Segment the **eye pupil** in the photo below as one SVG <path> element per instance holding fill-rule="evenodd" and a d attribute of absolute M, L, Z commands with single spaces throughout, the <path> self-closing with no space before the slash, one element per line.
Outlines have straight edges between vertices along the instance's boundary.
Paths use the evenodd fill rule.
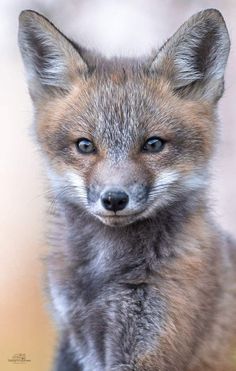
<path fill-rule="evenodd" d="M 77 146 L 77 148 L 80 153 L 89 154 L 95 152 L 95 147 L 93 143 L 88 139 L 84 138 L 82 138 L 78 140 L 76 144 Z"/>
<path fill-rule="evenodd" d="M 163 148 L 165 143 L 161 138 L 157 137 L 150 137 L 145 143 L 143 147 L 143 151 L 152 153 L 156 153 L 160 152 Z"/>

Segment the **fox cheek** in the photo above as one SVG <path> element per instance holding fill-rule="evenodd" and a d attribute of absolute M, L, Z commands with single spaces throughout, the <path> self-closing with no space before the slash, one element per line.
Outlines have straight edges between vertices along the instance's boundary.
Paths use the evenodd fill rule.
<path fill-rule="evenodd" d="M 73 203 L 82 205 L 86 207 L 87 207 L 88 203 L 87 198 L 87 189 L 85 181 L 83 177 L 77 173 L 72 171 L 67 171 L 66 173 L 62 175 L 61 180 L 61 186 L 63 197 L 68 199 Z"/>

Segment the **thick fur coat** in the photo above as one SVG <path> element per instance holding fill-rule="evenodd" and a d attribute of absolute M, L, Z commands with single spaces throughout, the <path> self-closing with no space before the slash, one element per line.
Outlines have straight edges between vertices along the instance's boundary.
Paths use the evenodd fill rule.
<path fill-rule="evenodd" d="M 44 17 L 32 11 L 24 11 L 20 16 L 19 43 L 27 73 L 29 88 L 35 111 L 35 131 L 43 156 L 53 203 L 52 224 L 50 228 L 50 243 L 52 247 L 47 258 L 48 284 L 57 323 L 60 330 L 60 342 L 55 362 L 55 371 L 236 371 L 232 358 L 236 349 L 236 248 L 231 239 L 224 235 L 211 218 L 208 203 L 209 165 L 217 138 L 217 103 L 223 92 L 224 84 L 224 73 L 230 46 L 229 37 L 223 18 L 217 10 L 209 9 L 194 15 L 154 54 L 146 58 L 133 60 L 116 58 L 107 59 L 86 50 L 69 40 Z"/>

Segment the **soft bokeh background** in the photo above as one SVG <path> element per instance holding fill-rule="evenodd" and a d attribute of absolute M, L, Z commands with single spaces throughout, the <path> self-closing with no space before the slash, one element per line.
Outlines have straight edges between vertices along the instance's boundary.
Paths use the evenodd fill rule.
<path fill-rule="evenodd" d="M 232 0 L 204 1 L 188 0 L 58 0 L 25 1 L 0 0 L 0 42 L 1 46 L 0 61 L 0 108 L 1 112 L 0 151 L 0 309 L 0 371 L 26 369 L 24 370 L 45 371 L 50 369 L 55 335 L 42 288 L 42 265 L 41 258 L 45 253 L 47 248 L 44 238 L 46 204 L 44 200 L 43 177 L 38 153 L 30 134 L 30 128 L 32 117 L 32 109 L 24 77 L 23 67 L 17 46 L 17 20 L 20 10 L 28 8 L 36 10 L 47 16 L 69 36 L 82 44 L 99 50 L 109 56 L 116 54 L 139 55 L 148 52 L 154 47 L 158 47 L 187 18 L 195 12 L 204 8 L 213 7 L 221 10 L 226 20 L 232 40 L 232 48 L 226 75 L 226 92 L 220 104 L 219 111 L 221 122 L 221 142 L 218 147 L 218 153 L 214 167 L 215 175 L 213 185 L 215 217 L 219 220 L 225 229 L 236 235 L 235 227 L 236 213 L 236 97 L 236 2 Z M 19 353 L 25 353 L 30 362 L 16 366 L 7 360 Z"/>

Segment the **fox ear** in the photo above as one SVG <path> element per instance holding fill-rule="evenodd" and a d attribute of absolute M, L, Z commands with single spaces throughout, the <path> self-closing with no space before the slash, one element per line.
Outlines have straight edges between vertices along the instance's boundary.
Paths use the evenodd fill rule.
<path fill-rule="evenodd" d="M 230 48 L 230 42 L 228 32 L 223 18 L 220 12 L 214 9 L 207 9 L 194 15 L 178 29 L 178 31 L 164 44 L 151 64 L 151 72 L 163 75 L 173 84 L 173 88 L 177 90 L 183 96 L 187 95 L 196 98 L 203 98 L 215 103 L 221 96 L 223 92 L 224 82 L 224 72 Z"/>
<path fill-rule="evenodd" d="M 88 67 L 74 44 L 68 39 L 51 23 L 43 16 L 31 10 L 26 10 L 21 13 L 19 19 L 19 44 L 28 77 L 30 93 L 33 99 L 37 99 L 38 95 L 42 95 L 55 89 L 69 90 L 74 79 L 79 75 L 88 71 Z"/>

